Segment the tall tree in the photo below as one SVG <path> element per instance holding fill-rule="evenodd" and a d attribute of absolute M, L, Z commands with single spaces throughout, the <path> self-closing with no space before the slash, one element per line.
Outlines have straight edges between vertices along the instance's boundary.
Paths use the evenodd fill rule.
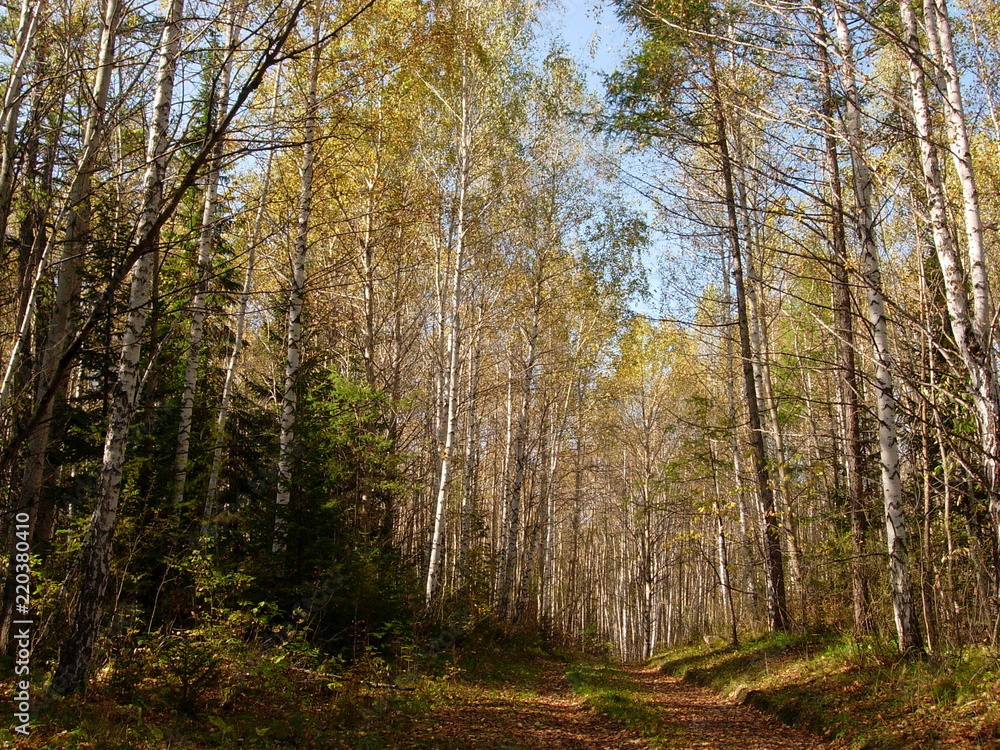
<path fill-rule="evenodd" d="M 92 655 L 100 621 L 100 607 L 110 575 L 111 543 L 116 521 L 128 433 L 137 398 L 141 342 L 147 318 L 153 268 L 153 254 L 147 254 L 135 265 L 130 293 L 129 310 L 122 335 L 120 360 L 105 441 L 96 508 L 92 516 L 75 616 L 75 627 L 61 653 L 59 665 L 53 677 L 52 688 L 56 693 L 65 694 L 79 687 L 84 680 Z M 150 231 L 161 208 L 169 144 L 169 124 L 175 74 L 180 47 L 184 0 L 170 0 L 162 32 L 153 112 L 146 150 L 147 165 L 143 181 L 143 201 L 137 232 L 142 235 Z"/>
<path fill-rule="evenodd" d="M 841 4 L 835 1 L 834 5 L 845 98 L 843 125 L 853 167 L 855 200 L 857 207 L 857 228 L 862 254 L 868 318 L 871 331 L 876 371 L 876 392 L 879 448 L 891 590 L 899 650 L 903 653 L 922 649 L 922 639 L 913 603 L 909 555 L 903 511 L 895 395 L 893 391 L 893 367 L 882 286 L 875 216 L 872 200 L 872 181 L 866 158 L 862 129 L 853 47 L 845 13 Z"/>
<path fill-rule="evenodd" d="M 277 554 L 285 551 L 288 525 L 287 510 L 291 498 L 296 415 L 298 396 L 298 377 L 302 355 L 302 319 L 306 278 L 306 262 L 310 244 L 310 235 L 314 193 L 314 173 L 318 140 L 319 114 L 319 97 L 318 93 L 322 46 L 321 22 L 318 10 L 312 21 L 312 42 L 307 75 L 307 86 L 304 111 L 298 206 L 295 236 L 291 254 L 291 283 L 288 300 L 284 389 L 282 393 L 276 510 L 272 551 Z"/>
<path fill-rule="evenodd" d="M 176 449 L 173 503 L 178 506 L 184 501 L 187 479 L 195 397 L 201 354 L 201 347 L 207 310 L 206 306 L 209 284 L 213 271 L 213 246 L 216 240 L 219 208 L 219 186 L 226 149 L 226 139 L 220 138 L 215 144 L 205 181 L 202 212 L 197 249 L 194 293 L 191 303 L 190 325 Z M 226 27 L 224 49 L 217 76 L 212 70 L 205 131 L 211 134 L 217 127 L 219 118 L 227 112 L 229 107 L 232 71 L 239 31 L 239 14 L 234 6 L 226 10 L 229 17 Z"/>

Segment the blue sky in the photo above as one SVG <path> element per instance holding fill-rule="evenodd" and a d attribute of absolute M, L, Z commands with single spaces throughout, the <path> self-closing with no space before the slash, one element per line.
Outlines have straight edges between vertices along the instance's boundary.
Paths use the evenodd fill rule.
<path fill-rule="evenodd" d="M 595 0 L 554 0 L 541 14 L 543 35 L 561 39 L 588 72 L 592 85 L 597 86 L 599 80 L 597 74 L 610 72 L 615 69 L 628 45 L 628 34 L 616 17 L 608 2 L 599 2 Z"/>
<path fill-rule="evenodd" d="M 617 18 L 608 0 L 553 0 L 541 13 L 541 38 L 561 41 L 586 73 L 591 89 L 600 95 L 602 86 L 601 75 L 614 71 L 628 53 L 631 43 L 629 33 Z M 656 316 L 664 301 L 658 264 L 664 249 L 662 235 L 654 231 L 651 238 L 652 244 L 643 257 L 648 273 L 652 297 L 648 300 L 635 300 L 636 312 Z M 652 203 L 623 182 L 621 188 L 622 194 L 647 215 L 648 220 L 655 225 L 655 210 Z M 631 171 L 642 173 L 656 170 L 656 166 L 640 156 L 634 155 L 625 159 L 624 166 Z"/>

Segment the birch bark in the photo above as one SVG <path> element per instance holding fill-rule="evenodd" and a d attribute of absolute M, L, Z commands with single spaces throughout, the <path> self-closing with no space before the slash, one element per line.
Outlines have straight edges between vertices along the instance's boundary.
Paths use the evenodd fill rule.
<path fill-rule="evenodd" d="M 28 64 L 32 56 L 40 17 L 44 11 L 45 0 L 22 0 L 12 59 L 0 119 L 0 241 L 6 241 L 14 183 L 14 169 L 17 125 L 23 98 L 23 83 Z"/>
<path fill-rule="evenodd" d="M 41 408 L 27 439 L 27 452 L 19 497 L 21 506 L 32 508 L 33 539 L 44 544 L 49 540 L 52 530 L 51 525 L 37 526 L 39 495 L 44 479 L 53 413 L 57 396 L 61 392 L 60 361 L 74 332 L 74 319 L 78 306 L 80 290 L 79 272 L 86 248 L 89 223 L 87 207 L 98 153 L 106 137 L 106 112 L 111 80 L 115 67 L 115 44 L 121 16 L 121 0 L 107 0 L 103 8 L 97 67 L 77 165 L 68 191 L 54 305 L 42 353 L 35 394 Z"/>
<path fill-rule="evenodd" d="M 198 378 L 205 319 L 208 311 L 206 305 L 209 281 L 212 271 L 213 244 L 215 240 L 219 198 L 218 191 L 222 165 L 226 150 L 226 139 L 219 139 L 215 147 L 206 180 L 197 256 L 196 285 L 191 304 L 191 320 L 175 457 L 173 502 L 176 507 L 183 503 L 186 489 L 195 396 Z M 231 8 L 227 28 L 225 57 L 221 66 L 214 113 L 209 120 L 209 130 L 215 129 L 219 119 L 228 111 L 230 95 L 232 69 L 237 35 L 236 10 Z"/>
<path fill-rule="evenodd" d="M 709 63 L 720 160 L 723 174 L 729 238 L 733 262 L 733 275 L 736 294 L 737 314 L 746 399 L 759 496 L 764 523 L 763 531 L 765 583 L 770 627 L 776 631 L 787 630 L 792 625 L 787 610 L 783 557 L 780 544 L 780 525 L 776 511 L 767 458 L 754 369 L 754 360 L 751 344 L 736 198 L 728 140 L 728 127 L 715 64 L 714 53 L 710 52 Z"/>
<path fill-rule="evenodd" d="M 986 472 L 990 512 L 994 523 L 996 538 L 1000 542 L 1000 394 L 989 335 L 984 339 L 979 332 L 979 312 L 970 315 L 969 304 L 965 286 L 966 281 L 948 224 L 946 196 L 935 144 L 921 58 L 916 16 L 911 6 L 902 0 L 899 5 L 904 34 L 913 116 L 919 142 L 921 164 L 935 249 L 942 273 L 949 321 L 956 344 L 970 377 L 972 396 Z M 979 282 L 973 275 L 974 306 L 987 305 L 981 297 L 988 294 L 988 286 L 977 289 Z"/>
<path fill-rule="evenodd" d="M 300 189 L 297 224 L 292 256 L 292 273 L 287 326 L 285 380 L 282 398 L 275 522 L 272 549 L 273 554 L 281 554 L 286 550 L 288 521 L 286 516 L 291 497 L 297 401 L 296 387 L 301 360 L 302 326 L 301 320 L 304 301 L 306 259 L 310 244 L 310 235 L 314 188 L 314 172 L 318 126 L 318 84 L 321 52 L 320 25 L 318 18 L 314 22 L 314 36 L 310 64 L 300 178 Z"/>
<path fill-rule="evenodd" d="M 461 355 L 461 309 L 465 266 L 466 202 L 469 179 L 470 134 L 467 92 L 464 71 L 460 111 L 455 230 L 452 279 L 449 300 L 450 316 L 448 320 L 447 350 L 447 367 L 444 380 L 444 420 L 442 426 L 444 437 L 440 460 L 428 570 L 425 583 L 425 601 L 429 607 L 437 592 L 443 555 L 445 512 L 454 448 L 457 418 Z"/>
<path fill-rule="evenodd" d="M 134 267 L 130 291 L 129 310 L 121 340 L 120 363 L 112 397 L 101 471 L 98 484 L 97 503 L 91 519 L 84 559 L 82 581 L 74 618 L 74 628 L 61 652 L 59 664 L 52 680 L 52 689 L 64 695 L 82 685 L 94 648 L 104 593 L 110 576 L 110 560 L 112 539 L 116 522 L 128 433 L 137 400 L 141 343 L 147 320 L 154 255 L 150 253 L 143 256 Z M 151 130 L 148 138 L 146 156 L 147 165 L 143 182 L 143 204 L 136 236 L 143 236 L 150 231 L 160 211 L 166 170 L 169 120 L 173 97 L 174 79 L 180 46 L 184 0 L 170 0 L 162 34 Z"/>
<path fill-rule="evenodd" d="M 830 51 L 831 44 L 820 2 L 814 4 L 817 33 L 816 51 L 821 64 L 820 79 L 828 199 L 830 203 L 830 258 L 837 354 L 839 369 L 846 483 L 849 500 L 853 561 L 851 565 L 853 614 L 855 634 L 865 634 L 871 631 L 870 594 L 863 563 L 867 526 L 862 469 L 862 453 L 860 423 L 860 394 L 855 355 L 855 342 L 850 284 L 847 268 L 849 262 L 844 217 L 844 205 L 835 119 L 836 113 L 832 84 L 834 72 Z"/>
<path fill-rule="evenodd" d="M 925 0 L 925 24 L 932 54 L 943 78 L 946 123 L 953 163 L 962 189 L 964 222 L 972 293 L 974 326 L 980 341 L 987 345 L 992 340 L 992 314 L 987 264 L 979 199 L 967 127 L 960 77 L 952 41 L 951 24 L 946 0 Z"/>
<path fill-rule="evenodd" d="M 858 215 L 858 230 L 862 253 L 868 318 L 871 329 L 876 372 L 875 382 L 879 431 L 879 446 L 887 547 L 889 556 L 890 587 L 900 652 L 920 651 L 923 647 L 918 623 L 913 605 L 911 577 L 903 511 L 896 418 L 896 407 L 893 389 L 893 368 L 884 307 L 872 196 L 872 183 L 864 151 L 853 50 L 845 15 L 838 0 L 834 7 L 841 61 L 841 76 L 845 91 L 845 111 L 843 125 L 850 150 Z"/>

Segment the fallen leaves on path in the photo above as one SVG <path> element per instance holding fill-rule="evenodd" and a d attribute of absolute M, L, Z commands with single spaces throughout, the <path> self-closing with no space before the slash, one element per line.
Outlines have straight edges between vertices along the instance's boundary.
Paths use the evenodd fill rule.
<path fill-rule="evenodd" d="M 817 738 L 785 726 L 748 707 L 728 704 L 707 689 L 695 687 L 655 671 L 635 669 L 626 672 L 638 691 L 664 718 L 671 729 L 667 744 L 653 744 L 636 733 L 616 726 L 612 721 L 585 706 L 582 699 L 573 693 L 559 666 L 551 665 L 544 670 L 536 691 L 472 691 L 456 693 L 448 705 L 417 719 L 409 735 L 399 746 L 411 750 L 422 748 L 443 750 L 646 750 L 658 747 L 729 750 L 818 750 L 827 746 Z"/>
<path fill-rule="evenodd" d="M 628 672 L 646 693 L 650 702 L 661 712 L 665 720 L 677 728 L 677 737 L 672 746 L 679 748 L 726 750 L 815 750 L 832 747 L 813 735 L 788 727 L 752 708 L 725 701 L 710 689 L 693 686 L 677 678 L 664 675 L 657 670 L 635 669 Z"/>

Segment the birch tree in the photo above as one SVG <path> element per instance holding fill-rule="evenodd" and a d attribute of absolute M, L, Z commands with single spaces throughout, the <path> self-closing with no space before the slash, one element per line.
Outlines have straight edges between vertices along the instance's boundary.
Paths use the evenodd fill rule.
<path fill-rule="evenodd" d="M 433 518 L 433 528 L 425 587 L 425 601 L 429 607 L 433 601 L 439 585 L 440 571 L 443 554 L 445 514 L 456 434 L 461 355 L 463 286 L 466 260 L 466 203 L 470 186 L 473 134 L 469 63 L 464 45 L 461 50 L 457 108 L 451 111 L 456 120 L 456 165 L 454 223 L 450 233 L 452 240 L 447 254 L 451 260 L 451 277 L 449 285 L 447 312 L 441 319 L 447 321 L 446 369 L 443 380 L 444 409 L 443 436 Z M 468 9 L 463 8 L 460 12 L 462 25 L 468 30 Z"/>
<path fill-rule="evenodd" d="M 87 247 L 88 223 L 87 203 L 90 197 L 96 161 L 106 136 L 108 99 L 111 82 L 115 69 L 115 44 L 122 13 L 120 0 L 106 0 L 102 10 L 101 27 L 96 71 L 77 161 L 65 202 L 64 213 L 61 217 L 62 246 L 59 258 L 54 304 L 41 356 L 35 388 L 36 417 L 28 429 L 27 451 L 20 489 L 20 506 L 35 509 L 32 513 L 33 536 L 44 544 L 53 533 L 49 523 L 37 524 L 39 495 L 42 488 L 51 433 L 51 423 L 56 396 L 62 386 L 59 361 L 68 349 L 78 311 L 80 288 L 79 273 Z"/>
<path fill-rule="evenodd" d="M 63 649 L 51 688 L 62 695 L 82 685 L 91 659 L 100 619 L 100 607 L 110 575 L 111 538 L 115 527 L 128 432 L 137 399 L 141 342 L 147 319 L 154 257 L 151 253 L 142 257 L 135 267 L 131 284 L 129 310 L 122 335 L 120 363 L 105 440 L 103 461 L 99 480 L 97 505 L 91 520 L 73 632 Z M 169 0 L 162 34 L 151 125 L 146 150 L 147 165 L 143 181 L 143 202 L 137 231 L 141 235 L 150 231 L 161 208 L 168 150 L 170 144 L 168 132 L 177 62 L 180 47 L 184 0 Z"/>
<path fill-rule="evenodd" d="M 906 530 L 903 513 L 895 396 L 893 392 L 893 367 L 882 288 L 875 216 L 872 201 L 872 181 L 866 158 L 861 122 L 853 47 L 845 13 L 840 2 L 833 3 L 841 63 L 841 76 L 845 99 L 843 126 L 853 167 L 855 200 L 857 207 L 857 228 L 863 263 L 868 320 L 871 329 L 875 374 L 879 449 L 891 591 L 899 648 L 901 652 L 920 651 L 923 646 L 912 598 L 912 588 Z"/>
<path fill-rule="evenodd" d="M 318 89 L 322 47 L 320 19 L 318 13 L 313 20 L 313 34 L 307 78 L 300 172 L 300 187 L 295 235 L 291 256 L 291 286 L 289 290 L 284 388 L 282 394 L 276 506 L 272 552 L 278 554 L 285 552 L 288 529 L 287 511 L 291 498 L 295 441 L 295 425 L 298 394 L 296 389 L 302 354 L 302 321 L 306 276 L 306 262 L 309 249 L 314 190 L 314 178 L 319 120 L 319 102 Z"/>
<path fill-rule="evenodd" d="M 1000 540 L 1000 392 L 991 344 L 978 333 L 985 327 L 979 308 L 988 320 L 988 285 L 980 259 L 972 258 L 973 271 L 979 264 L 980 268 L 973 276 L 974 311 L 970 313 L 965 276 L 948 222 L 948 208 L 933 130 L 923 68 L 915 13 L 908 3 L 900 2 L 899 6 L 904 35 L 912 113 L 919 144 L 921 165 L 933 240 L 942 273 L 949 320 L 956 345 L 969 374 L 978 430 L 983 451 L 990 508 L 998 540 Z M 975 217 L 970 216 L 969 199 L 975 191 L 974 185 L 963 179 L 966 194 L 967 220 L 972 222 L 971 231 L 975 234 Z M 969 157 L 967 148 L 957 154 L 960 161 Z M 951 116 L 953 132 L 961 130 L 955 123 L 957 114 Z"/>
<path fill-rule="evenodd" d="M 213 244 L 217 233 L 220 176 L 226 151 L 226 139 L 219 139 L 214 148 L 204 187 L 204 196 L 196 262 L 195 292 L 190 305 L 191 317 L 175 459 L 174 490 L 173 501 L 176 507 L 183 503 L 186 489 L 194 405 L 205 320 L 208 312 L 206 305 L 209 283 L 212 273 Z M 223 58 L 219 69 L 218 84 L 208 100 L 215 106 L 210 111 L 207 126 L 209 132 L 216 127 L 216 119 L 228 110 L 229 104 L 233 61 L 237 39 L 237 11 L 231 8 L 225 39 Z"/>

